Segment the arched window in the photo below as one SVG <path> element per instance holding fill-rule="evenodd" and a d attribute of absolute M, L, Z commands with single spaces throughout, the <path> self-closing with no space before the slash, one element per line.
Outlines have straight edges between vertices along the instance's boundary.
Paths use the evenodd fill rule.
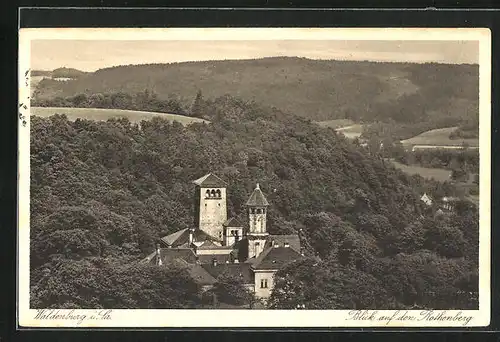
<path fill-rule="evenodd" d="M 257 210 L 257 214 L 261 214 L 262 213 L 262 209 L 258 208 Z"/>
<path fill-rule="evenodd" d="M 255 209 L 253 208 L 251 208 L 250 211 L 251 214 L 255 214 Z"/>
<path fill-rule="evenodd" d="M 206 196 L 206 198 L 210 197 L 210 190 L 206 190 L 205 198 Z"/>
<path fill-rule="evenodd" d="M 221 191 L 219 188 L 217 191 L 216 189 L 216 194 L 218 198 L 221 198 Z"/>
<path fill-rule="evenodd" d="M 215 190 L 211 190 L 211 197 L 216 197 L 216 193 Z"/>

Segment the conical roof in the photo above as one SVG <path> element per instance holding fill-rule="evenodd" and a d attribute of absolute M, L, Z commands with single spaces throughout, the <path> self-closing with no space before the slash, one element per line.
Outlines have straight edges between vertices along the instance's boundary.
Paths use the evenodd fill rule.
<path fill-rule="evenodd" d="M 192 182 L 195 184 L 201 187 L 222 187 L 220 188 L 226 187 L 227 183 L 223 181 L 223 180 L 211 173 L 210 173 Z"/>
<path fill-rule="evenodd" d="M 262 192 L 258 183 L 257 183 L 256 187 L 254 190 L 246 203 L 247 206 L 269 206 L 269 204 L 267 200 Z"/>

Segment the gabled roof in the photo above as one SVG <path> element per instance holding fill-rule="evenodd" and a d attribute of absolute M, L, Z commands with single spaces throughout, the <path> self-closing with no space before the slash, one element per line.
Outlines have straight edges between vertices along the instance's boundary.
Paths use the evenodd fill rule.
<path fill-rule="evenodd" d="M 212 241 L 206 240 L 203 244 L 198 247 L 197 248 L 197 249 L 204 250 L 219 250 L 226 249 L 224 250 L 231 249 L 233 248 L 229 246 L 224 246 L 220 244 L 217 244 Z"/>
<path fill-rule="evenodd" d="M 210 173 L 192 182 L 198 186 L 203 187 L 218 187 L 223 188 L 227 186 L 227 183 L 223 181 L 223 180 L 211 173 Z"/>
<path fill-rule="evenodd" d="M 257 183 L 256 187 L 250 196 L 247 202 L 246 203 L 247 206 L 268 206 L 269 204 L 267 200 L 262 192 L 258 183 Z"/>
<path fill-rule="evenodd" d="M 171 247 L 175 247 L 186 246 L 189 242 L 189 229 L 183 229 L 181 230 L 166 236 L 160 239 L 164 244 Z M 198 229 L 193 229 L 193 240 L 198 242 L 203 241 L 216 241 L 215 237 L 212 237 L 206 233 L 202 230 Z"/>
<path fill-rule="evenodd" d="M 289 247 L 270 247 L 262 252 L 254 262 L 252 262 L 252 268 L 256 270 L 276 270 L 282 268 L 286 264 L 303 258 L 301 254 L 293 249 Z"/>
<path fill-rule="evenodd" d="M 188 228 L 186 228 L 173 233 L 163 237 L 162 239 L 161 237 L 161 241 L 170 246 L 172 246 L 184 233 L 188 231 Z"/>
<path fill-rule="evenodd" d="M 196 263 L 196 256 L 191 249 L 177 248 L 161 248 L 160 253 L 162 264 L 170 264 L 174 262 L 180 262 L 184 261 L 185 263 L 192 264 Z M 153 264 L 156 263 L 156 251 L 155 251 L 142 260 L 143 263 L 149 263 Z"/>
<path fill-rule="evenodd" d="M 250 267 L 251 265 L 247 263 L 231 263 L 227 264 L 218 264 L 215 266 L 212 264 L 205 264 L 201 265 L 209 274 L 216 278 L 220 275 L 226 273 L 241 279 L 245 284 L 253 284 L 254 280 L 252 271 Z"/>
<path fill-rule="evenodd" d="M 280 247 L 285 247 L 285 243 L 288 243 L 290 248 L 291 248 L 300 253 L 301 249 L 301 245 L 300 240 L 298 234 L 290 234 L 286 235 L 268 235 L 265 247 L 271 247 L 273 246 L 273 242 L 279 246 Z"/>

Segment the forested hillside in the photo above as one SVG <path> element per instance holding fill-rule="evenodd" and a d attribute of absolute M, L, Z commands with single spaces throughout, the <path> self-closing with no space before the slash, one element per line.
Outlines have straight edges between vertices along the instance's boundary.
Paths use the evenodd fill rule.
<path fill-rule="evenodd" d="M 190 106 L 197 90 L 201 90 L 207 99 L 213 99 L 223 94 L 227 94 L 277 108 L 316 121 L 344 118 L 368 122 L 393 120 L 399 124 L 437 121 L 440 127 L 459 125 L 462 120 L 478 115 L 478 90 L 479 78 L 477 65 L 418 64 L 312 60 L 303 58 L 278 57 L 253 60 L 234 60 L 122 66 L 108 68 L 82 75 L 78 79 L 62 83 L 48 79 L 41 81 L 35 100 L 43 101 L 51 99 L 77 96 L 83 94 L 89 96 L 101 93 L 114 93 L 135 94 L 148 89 L 157 93 L 160 100 L 171 99 L 174 93 L 185 107 Z M 433 124 L 427 129 L 440 128 Z"/>
<path fill-rule="evenodd" d="M 31 117 L 31 306 L 36 307 L 95 307 L 124 308 L 199 307 L 201 303 L 197 286 L 183 269 L 176 267 L 164 270 L 149 266 L 138 266 L 133 263 L 151 251 L 158 237 L 193 225 L 193 180 L 211 171 L 228 181 L 229 213 L 239 212 L 257 181 L 269 199 L 268 225 L 270 233 L 300 233 L 309 259 L 282 271 L 288 281 L 277 286 L 288 286 L 308 308 L 387 308 L 391 307 L 477 308 L 478 226 L 478 209 L 464 201 L 455 213 L 436 215 L 435 208 L 426 208 L 418 198 L 424 190 L 432 194 L 453 194 L 454 188 L 449 184 L 427 182 L 417 176 L 409 177 L 376 155 L 371 155 L 328 128 L 323 128 L 308 121 L 277 110 L 225 96 L 201 103 L 212 124 L 197 123 L 187 126 L 157 118 L 134 125 L 125 119 L 96 122 L 77 119 L 74 123 L 59 115 L 48 118 Z M 286 308 L 295 304 L 286 297 L 273 296 L 271 307 Z"/>

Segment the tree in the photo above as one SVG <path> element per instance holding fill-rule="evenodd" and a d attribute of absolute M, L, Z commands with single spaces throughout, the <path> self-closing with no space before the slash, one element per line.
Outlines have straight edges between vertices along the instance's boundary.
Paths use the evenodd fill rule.
<path fill-rule="evenodd" d="M 225 272 L 217 276 L 217 280 L 213 287 L 210 291 L 217 297 L 217 301 L 232 305 L 238 305 L 236 306 L 247 305 L 253 305 L 255 299 L 253 294 L 244 287 L 243 281 L 239 278 L 235 276 Z"/>
<path fill-rule="evenodd" d="M 205 109 L 205 105 L 203 97 L 201 90 L 198 90 L 194 101 L 191 110 L 191 116 L 199 118 L 201 118 L 205 115 L 204 111 Z"/>

